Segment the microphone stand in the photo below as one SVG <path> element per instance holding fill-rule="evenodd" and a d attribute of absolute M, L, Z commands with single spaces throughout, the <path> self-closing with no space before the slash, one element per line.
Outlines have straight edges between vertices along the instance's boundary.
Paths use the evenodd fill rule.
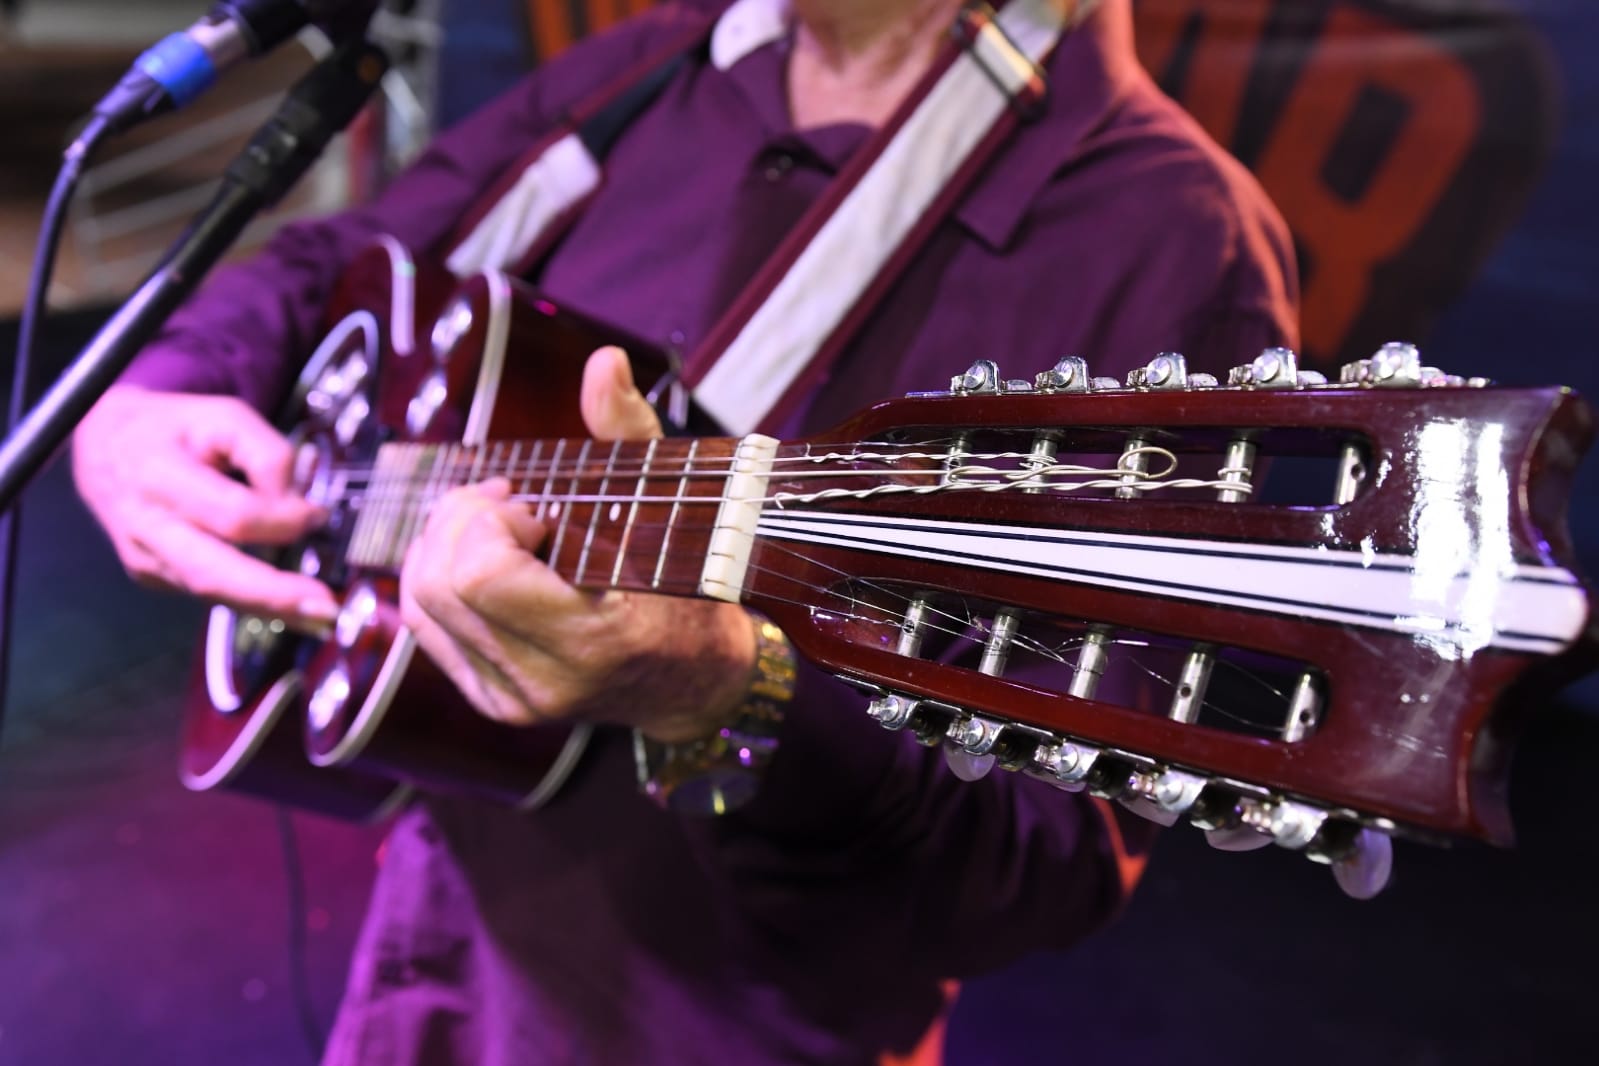
<path fill-rule="evenodd" d="M 388 59 L 378 47 L 359 37 L 342 43 L 289 91 L 279 108 L 226 170 L 219 193 L 142 285 L 106 323 L 0 448 L 0 512 L 7 511 L 100 397 L 228 249 L 259 211 L 276 203 L 306 171 L 336 135 L 359 113 L 387 71 Z M 10 557 L 0 561 L 0 618 L 10 621 L 13 592 L 15 537 L 5 545 Z M 0 635 L 0 712 L 9 675 L 9 641 Z"/>

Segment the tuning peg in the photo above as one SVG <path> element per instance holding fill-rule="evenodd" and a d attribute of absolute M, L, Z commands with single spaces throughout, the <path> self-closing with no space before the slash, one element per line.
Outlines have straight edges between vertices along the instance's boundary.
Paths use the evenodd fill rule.
<path fill-rule="evenodd" d="M 999 391 L 1002 379 L 996 363 L 991 360 L 977 360 L 962 374 L 956 376 L 951 379 L 951 391 L 959 395 Z"/>
<path fill-rule="evenodd" d="M 1179 819 L 1179 813 L 1164 809 L 1157 803 L 1144 796 L 1124 794 L 1117 800 L 1124 809 L 1158 825 L 1169 827 Z"/>
<path fill-rule="evenodd" d="M 1347 896 L 1362 900 L 1371 899 L 1380 893 L 1387 885 L 1391 877 L 1393 864 L 1392 841 L 1388 835 L 1372 829 L 1361 829 L 1349 854 L 1333 862 L 1332 867 L 1334 879 Z"/>
<path fill-rule="evenodd" d="M 1278 845 L 1291 850 L 1302 849 L 1314 839 L 1327 819 L 1327 812 L 1290 800 L 1279 799 L 1266 801 L 1244 800 L 1239 804 L 1242 823 L 1267 835 Z"/>
<path fill-rule="evenodd" d="M 1242 852 L 1256 850 L 1270 846 L 1273 842 L 1272 838 L 1248 826 L 1239 825 L 1234 827 L 1205 830 L 1205 837 L 1210 846 L 1218 850 L 1229 852 Z"/>
<path fill-rule="evenodd" d="M 943 750 L 946 763 L 957 778 L 970 782 L 982 779 L 993 769 L 996 761 L 995 756 L 991 754 L 975 755 L 963 749 L 945 745 Z"/>
<path fill-rule="evenodd" d="M 954 376 L 951 380 L 951 391 L 960 394 L 979 392 L 997 391 L 1000 378 L 997 364 L 990 360 L 980 360 L 973 363 L 964 373 Z"/>
<path fill-rule="evenodd" d="M 891 694 L 871 701 L 867 708 L 867 714 L 887 729 L 898 730 L 905 728 L 911 721 L 919 705 L 919 701 Z"/>
<path fill-rule="evenodd" d="M 1034 752 L 1030 769 L 1033 773 L 1068 791 L 1079 791 L 1087 787 L 1086 781 L 1098 758 L 1098 749 L 1063 740 L 1057 743 L 1040 744 Z"/>
<path fill-rule="evenodd" d="M 1272 347 L 1264 350 L 1250 363 L 1231 368 L 1228 375 L 1229 386 L 1264 389 L 1287 389 L 1325 384 L 1326 377 L 1318 372 L 1299 369 L 1299 356 L 1291 349 L 1284 347 Z"/>
<path fill-rule="evenodd" d="M 1362 385 L 1373 387 L 1415 387 L 1421 383 L 1422 369 L 1420 350 L 1414 345 L 1402 343 L 1387 343 L 1368 359 L 1357 360 L 1340 367 L 1340 383 Z"/>
<path fill-rule="evenodd" d="M 1167 352 L 1158 355 L 1143 367 L 1130 371 L 1127 378 L 1127 385 L 1132 388 L 1153 389 L 1170 389 L 1175 390 L 1189 388 L 1190 382 L 1185 357 L 1179 353 Z"/>
<path fill-rule="evenodd" d="M 1085 360 L 1080 357 L 1069 356 L 1061 359 L 1049 370 L 1036 375 L 1035 384 L 1038 390 L 1053 392 L 1087 392 L 1092 386 L 1093 380 Z"/>

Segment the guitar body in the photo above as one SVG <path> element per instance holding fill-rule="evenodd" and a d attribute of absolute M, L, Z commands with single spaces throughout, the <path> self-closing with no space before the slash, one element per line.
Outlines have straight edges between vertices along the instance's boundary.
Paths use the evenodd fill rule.
<path fill-rule="evenodd" d="M 498 273 L 486 272 L 459 283 L 445 272 L 420 265 L 397 243 L 386 241 L 358 258 L 341 281 L 326 338 L 308 362 L 280 423 L 300 447 L 299 487 L 332 514 L 328 527 L 282 553 L 277 562 L 322 577 L 344 601 L 332 639 L 319 641 L 286 632 L 280 623 L 216 607 L 209 617 L 200 664 L 188 695 L 180 769 L 184 784 L 197 791 L 225 787 L 343 818 L 378 818 L 405 798 L 411 785 L 444 787 L 527 809 L 538 806 L 568 775 L 587 739 L 587 727 L 513 728 L 488 721 L 473 711 L 398 623 L 398 566 L 365 567 L 346 560 L 364 489 L 345 473 L 366 464 L 382 443 L 476 444 L 517 435 L 583 433 L 578 402 L 583 361 L 594 348 L 619 339 Z M 639 369 L 646 385 L 660 375 L 662 360 Z"/>

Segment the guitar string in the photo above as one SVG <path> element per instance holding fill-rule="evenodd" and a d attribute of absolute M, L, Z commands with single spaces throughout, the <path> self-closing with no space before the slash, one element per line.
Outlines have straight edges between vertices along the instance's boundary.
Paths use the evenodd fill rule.
<path fill-rule="evenodd" d="M 972 453 L 964 451 L 929 452 L 925 450 L 818 452 L 809 444 L 804 451 L 776 457 L 772 462 L 813 464 L 871 462 L 892 464 L 916 459 L 940 464 L 940 468 L 905 471 L 914 476 L 937 476 L 941 482 L 921 487 L 890 483 L 865 490 L 835 489 L 813 494 L 777 493 L 739 500 L 768 500 L 780 508 L 787 502 L 812 502 L 829 498 L 860 498 L 890 491 L 922 493 L 967 490 L 996 491 L 1015 487 L 1075 491 L 1091 488 L 1128 489 L 1128 474 L 1138 478 L 1137 489 L 1155 488 L 1248 489 L 1238 481 L 1187 479 L 1159 480 L 1175 470 L 1178 458 L 1167 449 L 1149 446 L 1122 451 L 1113 469 L 1052 462 L 1034 453 L 1006 452 Z M 617 449 L 613 449 L 610 462 L 593 473 L 592 463 L 563 469 L 557 461 L 515 463 L 515 451 L 500 464 L 475 449 L 468 477 L 480 479 L 502 471 L 527 483 L 542 475 L 546 479 L 607 481 L 614 478 L 676 481 L 720 475 L 738 461 L 736 456 L 677 469 L 662 469 L 646 459 L 637 466 L 613 464 Z M 461 463 L 454 459 L 441 467 L 430 463 L 426 472 L 406 478 L 387 478 L 381 491 L 370 491 L 364 495 L 370 502 L 405 507 L 416 500 L 431 505 L 441 481 L 447 484 L 460 477 Z M 574 494 L 513 494 L 513 499 L 551 504 L 588 505 L 635 503 L 651 504 L 724 502 L 728 496 L 677 496 Z M 815 471 L 785 470 L 776 476 L 785 482 L 808 477 L 893 476 L 893 470 L 824 469 Z M 944 615 L 961 627 L 959 631 L 940 625 L 934 630 L 960 640 L 974 629 L 981 635 L 988 631 L 979 618 Z M 1025 636 L 1015 643 L 1029 652 L 1071 667 L 1063 655 Z M 1065 485 L 1039 482 L 1043 477 L 1111 473 L 1116 478 Z M 1140 454 L 1156 456 L 1167 462 L 1165 469 L 1151 472 L 1123 465 Z M 1283 693 L 1260 676 L 1222 659 L 1224 667 L 1237 671 L 1285 702 Z M 1132 664 L 1168 688 L 1175 688 L 1174 681 L 1133 656 Z M 1245 725 L 1264 731 L 1262 726 L 1203 699 L 1202 705 Z M 1019 470 L 976 465 L 975 460 L 1008 460 L 1026 464 Z M 893 625 L 898 623 L 881 607 L 885 617 L 877 621 L 858 614 L 845 615 L 864 622 Z M 670 529 L 670 524 L 634 523 L 629 524 L 633 530 Z M 1217 476 L 1248 475 L 1249 469 L 1222 467 Z M 960 482 L 959 478 L 978 476 L 1001 477 L 999 482 Z M 423 483 L 432 491 L 415 492 L 403 488 L 409 482 Z M 374 480 L 385 480 L 377 467 L 368 471 L 353 467 L 344 469 L 372 473 Z M 1068 641 L 1056 647 L 1069 650 L 1081 647 L 1081 641 Z M 1118 639 L 1109 642 L 1118 647 L 1140 646 L 1136 643 Z M 426 457 L 418 446 L 419 466 Z M 957 457 L 964 462 L 949 466 Z"/>
<path fill-rule="evenodd" d="M 1154 480 L 1168 477 L 1180 463 L 1175 452 L 1158 446 L 1150 445 L 1119 452 L 1117 464 L 1111 467 L 1057 462 L 1029 452 L 831 452 L 820 455 L 777 456 L 771 465 L 870 463 L 894 464 L 909 460 L 925 460 L 936 465 L 899 470 L 859 469 L 837 466 L 811 471 L 797 470 L 755 471 L 756 476 L 776 480 L 837 476 L 882 476 L 897 473 L 913 476 L 937 476 L 960 470 L 1022 478 L 1056 474 L 1104 473 L 1135 474 Z M 380 465 L 338 466 L 329 468 L 328 475 L 342 478 L 338 484 L 349 489 L 380 482 L 386 489 L 401 489 L 438 480 L 454 487 L 495 476 L 523 482 L 554 476 L 562 479 L 595 480 L 620 476 L 659 480 L 723 478 L 736 471 L 737 457 L 706 457 L 693 466 L 663 466 L 660 460 L 598 464 L 591 454 L 586 465 L 562 464 L 559 460 L 470 464 L 452 460 L 441 468 L 419 453 L 415 462 L 404 467 L 415 472 L 408 474 Z M 1148 472 L 1126 464 L 1144 455 L 1165 461 L 1165 468 Z M 1023 469 L 980 466 L 977 461 L 1023 463 Z M 1247 469 L 1221 466 L 1218 475 Z M 949 465 L 956 457 L 962 461 L 956 466 Z"/>
<path fill-rule="evenodd" d="M 957 639 L 970 638 L 974 645 L 980 642 L 968 635 L 974 630 L 983 638 L 992 635 L 991 627 L 975 614 L 960 617 L 929 603 L 929 610 L 962 627 L 928 626 L 935 633 Z M 857 583 L 891 598 L 900 600 L 908 607 L 913 598 L 887 586 L 854 576 L 781 542 L 770 546 L 821 568 L 832 571 L 847 582 Z M 1087 641 L 1082 638 L 1071 639 L 1050 647 L 1026 634 L 1019 634 L 1014 639 L 1015 645 L 1040 657 L 1076 669 L 1076 663 L 1066 658 L 1064 652 L 1079 650 Z M 1247 679 L 1269 692 L 1286 707 L 1289 699 L 1286 693 L 1247 667 L 1218 656 L 1214 664 Z M 1208 707 L 1219 715 L 1264 735 L 1275 736 L 1277 731 L 1202 696 L 1201 707 Z M 1179 686 L 1174 677 L 1163 674 L 1136 655 L 1126 656 L 1130 663 L 1173 691 Z M 859 614 L 845 615 L 851 620 L 872 624 L 898 626 L 903 618 L 882 607 L 865 605 L 882 613 L 881 619 Z M 753 568 L 800 585 L 810 591 L 828 594 L 827 589 L 789 577 L 785 572 L 752 564 Z M 1123 648 L 1154 647 L 1149 641 L 1114 636 L 1106 643 Z M 803 607 L 815 607 L 814 600 L 780 600 Z M 1179 649 L 1170 648 L 1169 653 L 1182 654 Z"/>
<path fill-rule="evenodd" d="M 1000 492 L 1019 489 L 1060 494 L 1098 489 L 1125 490 L 1139 492 L 1190 490 L 1213 491 L 1249 491 L 1248 481 L 1226 479 L 1227 474 L 1249 475 L 1248 467 L 1223 467 L 1216 479 L 1182 478 L 1163 480 L 1166 472 L 1151 473 L 1123 467 L 1106 469 L 1059 464 L 1017 471 L 969 464 L 917 475 L 939 480 L 921 486 L 888 481 L 868 489 L 832 488 L 809 492 L 775 492 L 759 496 L 695 495 L 670 496 L 634 493 L 611 494 L 585 493 L 511 493 L 509 501 L 583 504 L 680 503 L 697 505 L 765 501 L 781 509 L 788 505 L 901 494 L 918 495 L 964 491 Z M 373 505 L 392 507 L 429 506 L 443 494 L 433 489 L 390 491 L 386 488 L 344 496 L 352 506 Z M 655 479 L 679 482 L 697 475 L 650 475 L 622 469 L 586 478 L 593 481 Z M 807 476 L 830 480 L 854 476 L 884 478 L 884 472 L 847 470 L 784 475 L 784 484 Z M 1045 477 L 1090 477 L 1084 482 L 1050 482 Z M 584 481 L 583 475 L 560 473 L 560 480 Z M 995 477 L 999 480 L 960 480 Z"/>

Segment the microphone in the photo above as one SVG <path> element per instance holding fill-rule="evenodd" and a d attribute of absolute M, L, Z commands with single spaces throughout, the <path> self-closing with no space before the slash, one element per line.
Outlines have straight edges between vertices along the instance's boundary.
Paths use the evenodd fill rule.
<path fill-rule="evenodd" d="M 180 108 L 202 94 L 222 71 L 242 61 L 269 52 L 308 25 L 317 24 L 337 39 L 360 31 L 373 14 L 379 0 L 218 0 L 207 14 L 184 31 L 171 34 L 142 54 L 115 88 L 96 105 L 90 125 L 96 138 L 124 130 L 147 118 Z"/>

